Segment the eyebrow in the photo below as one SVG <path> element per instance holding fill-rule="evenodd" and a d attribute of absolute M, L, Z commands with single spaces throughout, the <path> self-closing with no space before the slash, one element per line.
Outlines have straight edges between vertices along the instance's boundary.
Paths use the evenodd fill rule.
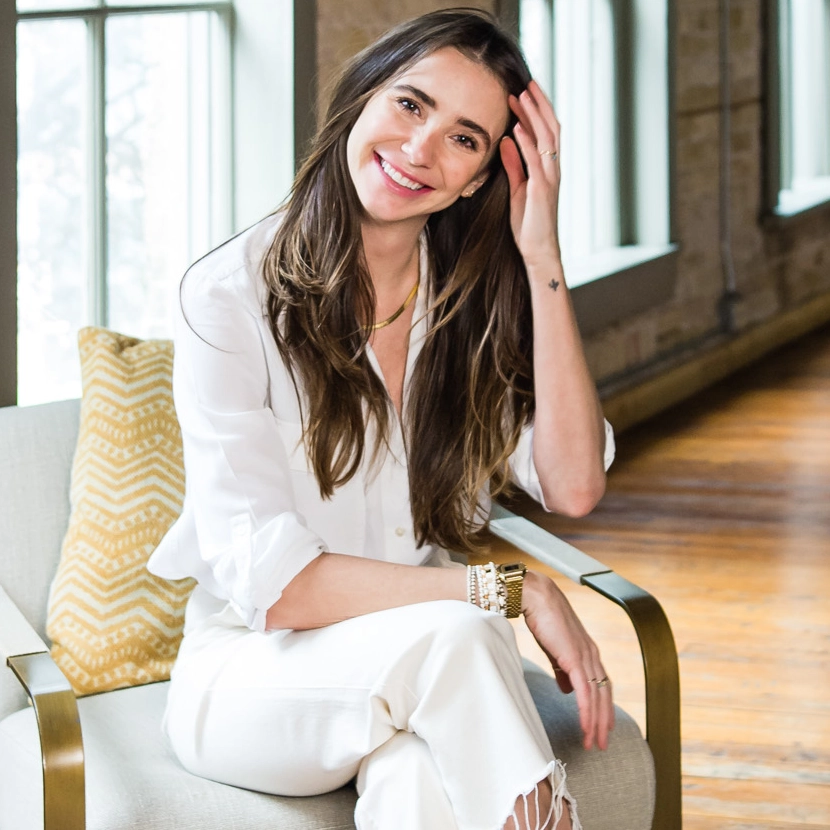
<path fill-rule="evenodd" d="M 480 136 L 486 146 L 486 150 L 490 149 L 492 142 L 490 135 L 483 127 L 473 120 L 461 116 L 457 121 L 458 124 L 465 127 Z M 435 99 L 422 90 L 409 84 L 398 84 L 393 89 L 406 91 L 419 99 L 430 108 L 435 109 L 437 106 Z"/>

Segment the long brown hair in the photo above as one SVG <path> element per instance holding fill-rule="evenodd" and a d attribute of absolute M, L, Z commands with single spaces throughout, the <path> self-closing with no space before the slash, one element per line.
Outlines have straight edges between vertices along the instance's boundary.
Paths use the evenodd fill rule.
<path fill-rule="evenodd" d="M 306 444 L 322 497 L 328 498 L 357 472 L 365 457 L 376 461 L 388 438 L 392 404 L 366 353 L 369 332 L 357 322 L 374 319 L 375 294 L 362 251 L 361 231 L 362 207 L 347 169 L 347 137 L 369 98 L 423 57 L 449 46 L 492 71 L 508 92 L 518 96 L 531 78 L 519 48 L 489 14 L 473 9 L 454 9 L 430 13 L 397 27 L 348 63 L 335 85 L 325 119 L 281 212 L 281 223 L 262 265 L 269 289 L 269 315 L 275 342 L 299 389 Z M 489 486 L 494 496 L 509 486 L 508 460 L 533 412 L 531 316 L 526 271 L 510 230 L 508 182 L 497 152 L 491 162 L 488 178 L 475 194 L 430 217 L 427 224 L 432 303 L 430 327 L 412 376 L 404 423 L 413 518 L 417 541 L 468 552 L 482 545 L 477 507 L 482 490 Z M 367 426 L 373 422 L 376 441 L 367 448 Z"/>

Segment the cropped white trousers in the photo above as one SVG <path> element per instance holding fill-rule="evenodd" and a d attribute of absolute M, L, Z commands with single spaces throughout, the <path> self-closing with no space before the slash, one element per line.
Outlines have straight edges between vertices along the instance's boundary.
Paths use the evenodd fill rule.
<path fill-rule="evenodd" d="M 182 764 L 196 775 L 245 788 L 286 796 L 307 796 L 335 790 L 356 777 L 358 796 L 355 819 L 358 830 L 502 830 L 518 798 L 525 794 L 531 827 L 555 827 L 564 804 L 570 804 L 574 828 L 580 827 L 561 764 L 556 760 L 526 685 L 512 627 L 500 616 L 458 601 L 435 601 L 370 614 L 316 630 L 258 633 L 245 628 L 230 607 L 189 624 L 172 677 L 166 720 L 167 733 Z M 549 777 L 554 791 L 553 815 L 536 817 L 535 785 Z"/>

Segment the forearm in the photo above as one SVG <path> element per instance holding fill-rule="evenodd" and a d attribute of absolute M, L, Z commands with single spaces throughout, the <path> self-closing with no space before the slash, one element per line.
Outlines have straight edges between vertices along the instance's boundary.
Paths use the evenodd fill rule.
<path fill-rule="evenodd" d="M 569 293 L 559 259 L 552 256 L 545 264 L 529 268 L 534 329 L 534 366 L 536 409 L 534 428 L 534 461 L 549 509 L 571 515 L 583 515 L 591 510 L 604 492 L 605 482 L 604 458 L 605 436 L 604 420 L 594 381 L 587 364 Z"/>
<path fill-rule="evenodd" d="M 466 569 L 401 565 L 342 554 L 324 553 L 309 564 L 285 588 L 280 599 L 267 611 L 266 629 L 293 629 L 302 630 L 322 627 L 357 616 L 401 606 L 440 599 L 466 600 Z"/>

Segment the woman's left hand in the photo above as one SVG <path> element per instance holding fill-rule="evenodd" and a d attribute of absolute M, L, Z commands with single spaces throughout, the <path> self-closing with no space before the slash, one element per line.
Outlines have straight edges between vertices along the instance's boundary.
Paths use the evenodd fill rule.
<path fill-rule="evenodd" d="M 551 579 L 534 571 L 528 571 L 525 576 L 522 611 L 528 628 L 550 661 L 561 689 L 566 693 L 575 691 L 583 736 L 583 745 L 587 750 L 596 745 L 601 749 L 608 749 L 609 733 L 613 728 L 615 716 L 611 684 L 606 675 L 597 646 L 587 633 L 564 594 Z"/>
<path fill-rule="evenodd" d="M 510 188 L 511 225 L 516 243 L 528 267 L 535 265 L 549 265 L 552 257 L 557 261 L 561 258 L 558 236 L 557 221 L 560 180 L 560 126 L 551 103 L 536 81 L 532 81 L 519 97 L 509 96 L 509 106 L 519 120 L 513 131 L 514 137 L 505 137 L 500 144 L 501 159 L 507 174 Z"/>

